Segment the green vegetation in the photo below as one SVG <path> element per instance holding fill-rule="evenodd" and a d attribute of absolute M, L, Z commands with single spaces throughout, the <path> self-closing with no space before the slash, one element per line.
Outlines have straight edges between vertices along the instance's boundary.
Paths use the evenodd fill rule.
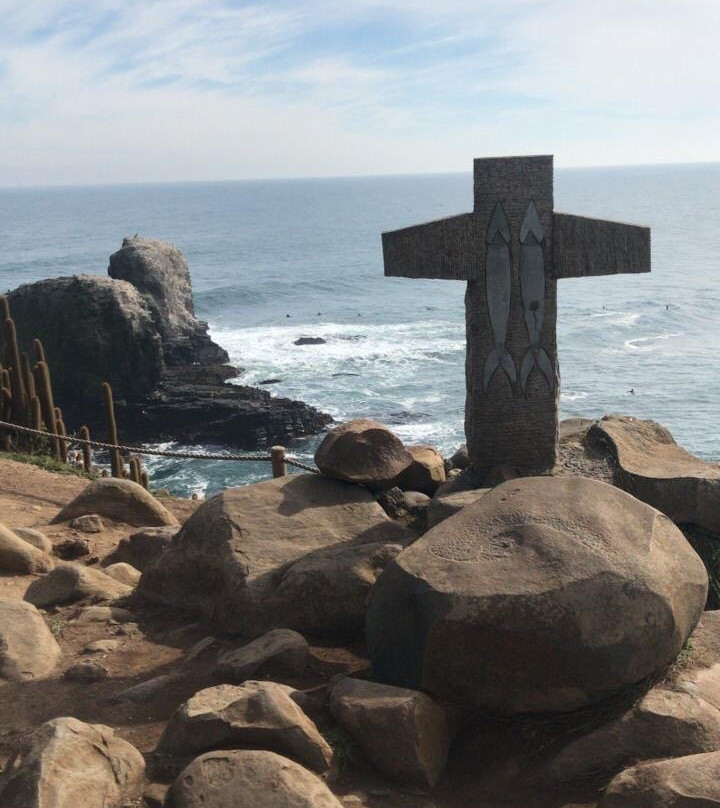
<path fill-rule="evenodd" d="M 67 621 L 61 618 L 56 617 L 49 620 L 49 627 L 51 632 L 56 639 L 60 639 L 63 635 L 64 630 L 67 624 Z"/>
<path fill-rule="evenodd" d="M 334 756 L 334 760 L 340 774 L 350 767 L 356 764 L 362 757 L 352 739 L 339 727 L 335 727 L 325 730 L 322 734 L 333 750 Z"/>
<path fill-rule="evenodd" d="M 81 469 L 65 464 L 49 456 L 40 454 L 30 454 L 15 452 L 0 452 L 0 458 L 3 458 L 22 463 L 31 464 L 49 471 L 68 475 L 72 475 L 88 479 L 93 479 L 95 475 L 87 474 Z"/>

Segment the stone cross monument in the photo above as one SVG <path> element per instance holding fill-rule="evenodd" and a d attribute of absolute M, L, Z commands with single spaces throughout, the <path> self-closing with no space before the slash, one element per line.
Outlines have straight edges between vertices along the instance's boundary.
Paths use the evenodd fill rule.
<path fill-rule="evenodd" d="M 471 465 L 481 475 L 500 465 L 512 466 L 524 473 L 539 473 L 553 468 L 557 456 L 559 379 L 556 338 L 557 279 L 650 271 L 650 228 L 553 212 L 553 156 L 531 156 L 474 160 L 474 212 L 382 234 L 386 276 L 466 280 L 466 390 L 465 429 Z"/>

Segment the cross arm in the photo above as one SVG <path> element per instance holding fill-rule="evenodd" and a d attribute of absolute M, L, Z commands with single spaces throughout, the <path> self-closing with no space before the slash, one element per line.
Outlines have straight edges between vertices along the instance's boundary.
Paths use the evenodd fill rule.
<path fill-rule="evenodd" d="M 479 261 L 475 239 L 475 224 L 473 214 L 468 213 L 398 230 L 382 233 L 385 276 L 465 280 L 476 277 Z"/>
<path fill-rule="evenodd" d="M 558 213 L 553 214 L 552 250 L 556 278 L 566 278 L 628 273 L 650 272 L 650 228 L 641 226 Z"/>

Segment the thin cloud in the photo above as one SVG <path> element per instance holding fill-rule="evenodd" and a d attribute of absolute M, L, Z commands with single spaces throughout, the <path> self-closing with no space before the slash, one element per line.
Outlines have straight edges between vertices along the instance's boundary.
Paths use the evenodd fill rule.
<path fill-rule="evenodd" d="M 189 179 L 467 169 L 471 156 L 488 153 L 554 151 L 565 164 L 716 159 L 720 87 L 715 44 L 720 32 L 720 4 L 712 0 L 608 0 L 600 5 L 592 0 L 447 0 L 441 4 L 408 0 L 378 0 L 235 3 L 228 0 L 0 0 L 0 183 Z"/>

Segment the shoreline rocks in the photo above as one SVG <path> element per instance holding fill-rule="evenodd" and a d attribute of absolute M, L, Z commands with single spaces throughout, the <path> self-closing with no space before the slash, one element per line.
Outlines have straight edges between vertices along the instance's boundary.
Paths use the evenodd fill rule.
<path fill-rule="evenodd" d="M 227 384 L 239 371 L 228 364 L 228 353 L 210 338 L 207 324 L 195 318 L 189 267 L 180 250 L 167 242 L 137 237 L 124 239 L 121 248 L 110 257 L 109 277 L 86 275 L 49 279 L 18 287 L 8 295 L 21 349 L 31 355 L 32 340 L 42 340 L 52 374 L 56 402 L 62 407 L 67 426 L 75 430 L 83 423 L 105 435 L 106 427 L 99 386 L 105 380 L 113 387 L 121 437 L 127 442 L 173 440 L 228 445 L 252 450 L 321 432 L 333 419 L 301 401 L 274 398 L 259 388 Z"/>

